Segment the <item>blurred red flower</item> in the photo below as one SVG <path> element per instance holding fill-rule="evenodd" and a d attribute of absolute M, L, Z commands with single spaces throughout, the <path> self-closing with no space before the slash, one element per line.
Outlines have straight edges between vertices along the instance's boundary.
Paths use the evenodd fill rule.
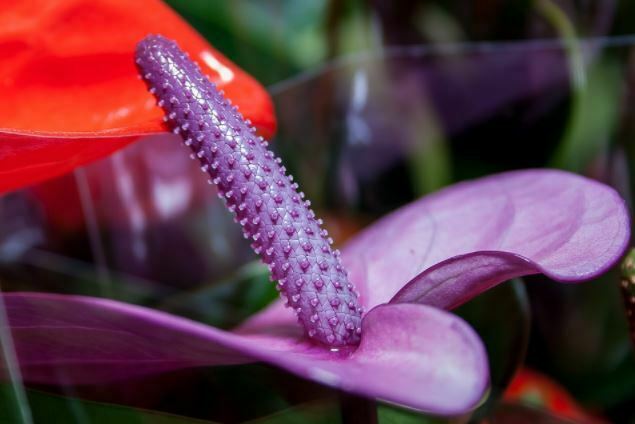
<path fill-rule="evenodd" d="M 159 0 L 57 0 L 0 0 L 0 87 L 3 97 L 0 107 L 0 193 L 12 190 L 68 172 L 78 166 L 107 155 L 142 136 L 165 131 L 160 110 L 137 76 L 133 55 L 136 43 L 149 33 L 160 33 L 177 40 L 214 82 L 218 84 L 266 138 L 274 133 L 276 124 L 271 100 L 265 90 L 251 77 L 219 53 L 174 12 Z"/>

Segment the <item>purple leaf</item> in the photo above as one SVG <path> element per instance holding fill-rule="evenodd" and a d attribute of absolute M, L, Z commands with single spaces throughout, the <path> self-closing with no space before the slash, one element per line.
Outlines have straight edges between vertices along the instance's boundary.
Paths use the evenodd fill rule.
<path fill-rule="evenodd" d="M 245 363 L 260 360 L 320 383 L 365 396 L 377 398 L 438 414 L 456 414 L 472 408 L 480 399 L 488 383 L 488 369 L 485 351 L 478 337 L 470 327 L 459 318 L 437 309 L 421 305 L 381 305 L 364 316 L 362 339 L 358 348 L 332 352 L 309 342 L 303 337 L 297 323 L 290 334 L 261 331 L 254 333 L 229 333 L 181 318 L 144 308 L 104 299 L 48 294 L 13 293 L 3 295 L 18 357 L 25 380 L 35 382 L 95 383 L 194 366 L 208 366 Z"/>

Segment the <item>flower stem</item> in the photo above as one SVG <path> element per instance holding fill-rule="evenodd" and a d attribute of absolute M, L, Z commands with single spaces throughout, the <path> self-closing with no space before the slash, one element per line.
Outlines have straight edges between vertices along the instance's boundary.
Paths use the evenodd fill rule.
<path fill-rule="evenodd" d="M 629 331 L 632 343 L 635 347 L 635 249 L 631 249 L 622 263 L 621 272 L 621 289 L 623 297 L 627 320 L 629 324 Z"/>

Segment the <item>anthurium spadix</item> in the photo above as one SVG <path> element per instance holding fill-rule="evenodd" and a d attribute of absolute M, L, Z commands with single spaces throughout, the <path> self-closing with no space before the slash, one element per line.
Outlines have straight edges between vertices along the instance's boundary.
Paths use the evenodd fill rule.
<path fill-rule="evenodd" d="M 76 296 L 24 293 L 4 294 L 4 300 L 23 377 L 30 382 L 52 383 L 62 374 L 65 382 L 94 383 L 183 368 L 263 361 L 303 377 L 350 392 L 436 414 L 459 414 L 474 408 L 486 393 L 489 372 L 484 347 L 472 329 L 462 320 L 442 310 L 463 303 L 484 290 L 513 277 L 541 273 L 562 282 L 582 281 L 601 274 L 621 257 L 629 237 L 628 213 L 621 198 L 610 188 L 577 175 L 551 170 L 516 171 L 452 186 L 398 210 L 366 229 L 342 249 L 341 257 L 331 250 L 327 236 L 283 167 L 232 106 L 172 42 L 157 36 L 145 39 L 137 49 L 137 63 L 146 82 L 166 111 L 167 122 L 189 147 L 252 242 L 254 249 L 268 264 L 284 298 L 254 316 L 234 331 L 226 332 L 168 314 L 115 301 Z"/>

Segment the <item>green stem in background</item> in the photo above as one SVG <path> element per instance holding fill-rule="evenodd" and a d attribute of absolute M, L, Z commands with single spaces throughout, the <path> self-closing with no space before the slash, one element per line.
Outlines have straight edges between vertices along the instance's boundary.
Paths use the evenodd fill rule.
<path fill-rule="evenodd" d="M 623 297 L 626 315 L 629 326 L 629 333 L 634 346 L 635 346 L 635 249 L 631 249 L 622 263 L 621 270 L 621 290 Z"/>
<path fill-rule="evenodd" d="M 3 367 L 7 371 L 9 384 L 0 387 L 0 422 L 28 424 L 32 424 L 33 422 L 31 411 L 25 392 L 18 364 L 15 356 L 15 352 L 9 327 L 7 324 L 7 318 L 3 301 L 0 296 L 0 361 L 4 362 Z"/>
<path fill-rule="evenodd" d="M 418 103 L 413 106 L 413 113 L 418 117 L 411 121 L 415 123 L 410 130 L 413 134 L 417 134 L 416 142 L 411 146 L 407 158 L 412 183 L 417 197 L 433 192 L 452 183 L 451 156 L 442 127 L 438 118 L 434 112 L 434 108 L 430 103 L 427 96 L 421 96 Z"/>
<path fill-rule="evenodd" d="M 550 166 L 580 173 L 588 171 L 590 165 L 607 151 L 609 143 L 615 130 L 621 94 L 620 89 L 622 78 L 618 67 L 613 61 L 604 60 L 593 65 L 588 74 L 586 86 L 573 94 L 571 110 L 564 134 L 552 159 Z"/>
<path fill-rule="evenodd" d="M 29 423 L 93 424 L 109 424 L 113 423 L 122 424 L 218 424 L 217 422 L 176 415 L 160 411 L 154 411 L 128 406 L 99 402 L 55 394 L 33 389 L 26 389 L 25 397 L 33 408 L 33 419 Z M 0 423 L 14 424 L 21 423 L 13 419 L 5 419 L 5 405 L 0 399 Z M 8 388 L 4 385 L 0 385 L 0 392 Z"/>
<path fill-rule="evenodd" d="M 552 166 L 576 172 L 580 172 L 584 164 L 577 160 L 581 155 L 578 150 L 581 139 L 576 129 L 586 126 L 580 117 L 584 116 L 585 104 L 589 99 L 584 94 L 589 91 L 586 82 L 586 75 L 579 43 L 576 36 L 576 30 L 566 13 L 555 3 L 551 0 L 534 0 L 534 9 L 554 27 L 565 46 L 569 68 L 572 97 L 571 108 L 564 134 L 554 154 L 552 161 Z"/>
<path fill-rule="evenodd" d="M 413 150 L 409 156 L 409 166 L 415 190 L 418 195 L 424 195 L 435 191 L 451 183 L 451 174 L 450 155 L 446 140 L 443 136 L 442 132 L 428 126 L 427 130 L 422 129 L 423 139 Z"/>
<path fill-rule="evenodd" d="M 556 30 L 565 47 L 569 67 L 571 90 L 571 108 L 564 134 L 552 158 L 550 166 L 568 170 L 574 172 L 585 172 L 593 160 L 606 149 L 617 118 L 617 106 L 619 102 L 621 77 L 618 69 L 613 63 L 605 61 L 597 61 L 587 69 L 581 45 L 572 22 L 560 7 L 551 0 L 534 0 L 534 7 Z"/>
<path fill-rule="evenodd" d="M 551 0 L 536 0 L 534 3 L 536 9 L 556 30 L 559 34 L 560 38 L 564 41 L 567 53 L 571 75 L 572 88 L 574 92 L 584 88 L 586 81 L 586 75 L 584 63 L 576 31 L 571 21 L 561 8 Z"/>

